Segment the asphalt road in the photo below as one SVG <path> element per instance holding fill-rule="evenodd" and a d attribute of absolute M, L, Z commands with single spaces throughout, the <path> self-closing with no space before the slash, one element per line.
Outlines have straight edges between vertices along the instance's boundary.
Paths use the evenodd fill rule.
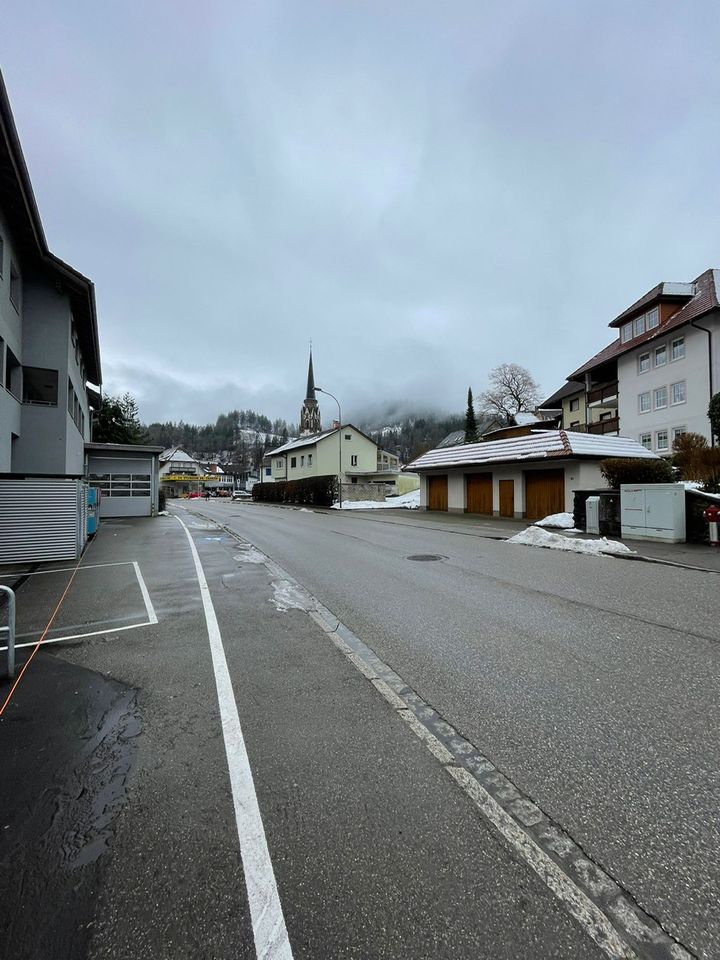
<path fill-rule="evenodd" d="M 423 516 L 392 518 L 219 503 L 194 507 L 222 522 L 274 558 L 383 659 L 430 705 L 470 741 L 547 814 L 651 916 L 691 951 L 707 957 L 720 955 L 720 832 L 717 814 L 720 805 L 718 726 L 720 600 L 714 575 L 607 558 L 598 559 L 514 546 L 428 524 Z M 446 558 L 435 562 L 407 559 L 428 552 Z"/>
<path fill-rule="evenodd" d="M 0 893 L 0 955 L 16 960 L 215 958 L 483 958 L 718 957 L 720 953 L 717 702 L 719 615 L 715 576 L 642 563 L 562 555 L 498 542 L 503 526 L 431 522 L 421 515 L 357 515 L 216 502 L 175 504 L 173 517 L 103 523 L 60 612 L 49 646 L 35 658 L 0 726 Z M 32 642 L 69 575 L 62 571 L 29 578 L 17 593 L 24 642 Z"/>

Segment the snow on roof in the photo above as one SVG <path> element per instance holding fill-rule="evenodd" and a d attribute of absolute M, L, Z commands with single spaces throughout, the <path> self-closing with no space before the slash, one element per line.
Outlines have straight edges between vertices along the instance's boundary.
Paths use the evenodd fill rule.
<path fill-rule="evenodd" d="M 632 457 L 652 459 L 659 459 L 657 455 L 648 450 L 636 441 L 629 438 L 551 430 L 535 430 L 529 435 L 500 440 L 432 450 L 407 465 L 406 470 L 419 471 L 452 466 L 469 466 L 494 462 L 534 461 L 549 459 L 583 457 L 602 459 L 612 457 Z"/>
<path fill-rule="evenodd" d="M 279 447 L 267 451 L 264 457 L 271 457 L 298 448 L 316 444 L 320 440 L 337 433 L 337 427 L 317 434 L 314 434 L 294 439 Z"/>
<path fill-rule="evenodd" d="M 532 412 L 520 411 L 513 415 L 516 425 L 528 425 L 539 422 L 541 418 Z"/>
<path fill-rule="evenodd" d="M 165 449 L 160 456 L 160 460 L 163 461 L 174 459 L 197 462 L 194 458 L 178 447 Z"/>

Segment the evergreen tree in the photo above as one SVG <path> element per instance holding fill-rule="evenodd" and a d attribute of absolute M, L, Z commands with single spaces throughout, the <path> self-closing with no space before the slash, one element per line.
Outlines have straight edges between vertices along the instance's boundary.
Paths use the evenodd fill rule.
<path fill-rule="evenodd" d="M 469 386 L 467 398 L 467 408 L 465 418 L 465 443 L 475 443 L 479 441 L 477 422 L 475 413 L 473 397 L 471 388 Z"/>
<path fill-rule="evenodd" d="M 101 406 L 94 419 L 92 435 L 94 442 L 128 444 L 142 444 L 147 442 L 148 434 L 140 424 L 136 401 L 128 392 L 121 397 L 105 396 L 102 400 Z"/>

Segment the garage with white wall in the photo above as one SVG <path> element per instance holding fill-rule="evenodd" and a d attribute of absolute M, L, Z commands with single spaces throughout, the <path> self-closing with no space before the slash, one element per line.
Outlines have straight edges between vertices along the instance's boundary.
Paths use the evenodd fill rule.
<path fill-rule="evenodd" d="M 86 443 L 85 447 L 86 475 L 89 485 L 98 488 L 101 494 L 100 518 L 155 516 L 158 511 L 159 481 L 159 457 L 163 447 L 122 444 Z"/>

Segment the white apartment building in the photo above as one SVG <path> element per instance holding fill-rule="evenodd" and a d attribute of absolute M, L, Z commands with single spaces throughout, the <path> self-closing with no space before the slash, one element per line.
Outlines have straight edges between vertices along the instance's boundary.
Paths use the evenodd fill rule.
<path fill-rule="evenodd" d="M 638 441 L 649 450 L 662 455 L 671 453 L 674 439 L 684 432 L 696 432 L 711 441 L 708 407 L 711 396 L 720 390 L 720 362 L 715 335 L 720 328 L 720 271 L 709 269 L 690 283 L 660 283 L 612 321 L 610 325 L 618 330 L 617 339 L 567 378 L 585 381 L 587 401 L 598 395 L 597 381 L 603 381 L 603 391 L 617 406 L 619 435 Z"/>

